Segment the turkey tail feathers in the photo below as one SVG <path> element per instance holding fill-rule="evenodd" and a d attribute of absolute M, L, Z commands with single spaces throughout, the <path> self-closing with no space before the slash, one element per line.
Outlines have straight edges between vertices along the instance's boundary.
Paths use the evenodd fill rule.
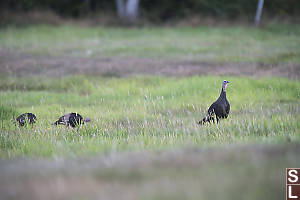
<path fill-rule="evenodd" d="M 212 117 L 212 116 L 208 114 L 208 115 L 198 122 L 199 125 L 205 125 L 206 122 L 210 123 L 212 121 L 214 124 L 214 117 Z"/>
<path fill-rule="evenodd" d="M 206 121 L 206 117 L 205 117 L 197 123 L 200 125 L 204 125 Z"/>

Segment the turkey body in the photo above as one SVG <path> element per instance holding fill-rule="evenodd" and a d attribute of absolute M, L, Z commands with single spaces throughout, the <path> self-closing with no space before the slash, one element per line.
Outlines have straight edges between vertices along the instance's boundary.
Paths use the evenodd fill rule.
<path fill-rule="evenodd" d="M 37 119 L 35 114 L 31 113 L 26 113 L 22 114 L 16 118 L 16 122 L 20 125 L 18 126 L 23 126 L 28 123 L 29 124 L 34 124 L 36 120 Z"/>
<path fill-rule="evenodd" d="M 74 128 L 77 126 L 81 126 L 80 125 L 90 121 L 89 118 L 85 119 L 79 114 L 77 113 L 69 113 L 67 114 L 66 114 L 60 117 L 57 121 L 52 124 L 55 125 L 63 125 L 70 126 Z"/>
<path fill-rule="evenodd" d="M 202 120 L 197 123 L 200 124 L 204 124 L 207 122 L 215 122 L 215 117 L 217 122 L 218 123 L 220 119 L 225 119 L 228 117 L 230 110 L 230 105 L 226 97 L 226 89 L 227 85 L 229 82 L 225 80 L 226 81 L 223 81 L 222 89 L 219 97 L 209 108 L 206 116 Z"/>

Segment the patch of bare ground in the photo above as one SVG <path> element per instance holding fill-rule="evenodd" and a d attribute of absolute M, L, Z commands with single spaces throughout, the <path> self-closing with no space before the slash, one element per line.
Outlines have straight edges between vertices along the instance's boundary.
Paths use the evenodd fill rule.
<path fill-rule="evenodd" d="M 126 57 L 118 57 L 100 58 L 94 57 L 86 58 L 82 57 L 64 56 L 59 57 L 39 55 L 34 55 L 9 51 L 7 50 L 0 50 L 0 74 L 4 75 L 21 76 L 46 76 L 59 77 L 82 74 L 87 75 L 96 75 L 114 77 L 119 77 L 135 75 L 150 75 L 173 76 L 213 75 L 255 76 L 256 77 L 270 76 L 287 77 L 293 79 L 300 79 L 300 63 L 280 63 L 272 64 L 252 62 L 235 63 L 202 62 L 198 61 L 175 60 Z"/>
<path fill-rule="evenodd" d="M 230 147 L 207 148 L 203 149 L 195 148 L 158 152 L 139 152 L 117 153 L 86 158 L 68 159 L 44 159 L 36 160 L 28 159 L 0 160 L 0 199 L 50 199 L 54 200 L 59 199 L 156 199 L 220 199 L 239 199 L 242 190 L 243 199 L 283 199 L 285 195 L 285 167 L 298 167 L 300 163 L 299 155 L 300 151 L 299 144 L 282 145 L 271 146 L 253 145 Z"/>

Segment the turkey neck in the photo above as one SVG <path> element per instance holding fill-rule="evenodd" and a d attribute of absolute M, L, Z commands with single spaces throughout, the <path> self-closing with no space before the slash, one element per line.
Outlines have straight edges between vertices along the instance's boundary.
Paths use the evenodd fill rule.
<path fill-rule="evenodd" d="M 226 92 L 223 87 L 222 87 L 221 91 L 220 96 L 219 98 L 223 98 L 226 99 Z"/>

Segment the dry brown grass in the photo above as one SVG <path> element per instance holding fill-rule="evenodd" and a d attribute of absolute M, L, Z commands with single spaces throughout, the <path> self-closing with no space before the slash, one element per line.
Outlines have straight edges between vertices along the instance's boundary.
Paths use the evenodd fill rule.
<path fill-rule="evenodd" d="M 92 58 L 75 57 L 67 56 L 54 56 L 34 55 L 4 50 L 0 50 L 0 72 L 2 75 L 23 76 L 46 76 L 59 77 L 73 75 L 78 75 L 82 74 L 87 75 L 96 75 L 114 77 L 121 77 L 135 75 L 151 75 L 174 76 L 214 75 L 254 76 L 257 77 L 262 77 L 266 76 L 271 77 L 275 76 L 296 79 L 300 78 L 300 64 L 296 63 L 276 63 L 249 63 L 251 62 L 235 63 L 205 62 L 178 60 L 158 59 L 154 59 L 130 57 L 124 58 L 120 57 Z"/>

